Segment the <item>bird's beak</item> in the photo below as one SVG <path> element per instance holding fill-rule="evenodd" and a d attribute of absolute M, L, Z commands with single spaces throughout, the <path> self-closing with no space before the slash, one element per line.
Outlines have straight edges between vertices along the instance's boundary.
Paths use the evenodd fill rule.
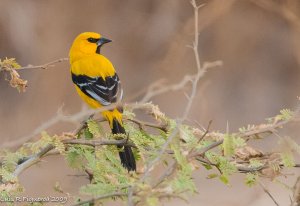
<path fill-rule="evenodd" d="M 102 46 L 102 45 L 107 43 L 112 42 L 112 40 L 102 37 L 97 41 L 97 46 Z"/>

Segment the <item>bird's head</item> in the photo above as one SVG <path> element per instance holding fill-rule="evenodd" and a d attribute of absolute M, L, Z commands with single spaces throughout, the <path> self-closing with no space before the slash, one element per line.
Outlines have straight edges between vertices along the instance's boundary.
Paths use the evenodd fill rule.
<path fill-rule="evenodd" d="M 100 50 L 103 45 L 107 43 L 111 42 L 111 40 L 103 37 L 99 34 L 94 32 L 85 32 L 80 34 L 75 38 L 75 39 L 70 50 L 70 58 L 72 58 L 72 56 L 85 55 L 89 55 L 97 53 L 100 54 Z"/>

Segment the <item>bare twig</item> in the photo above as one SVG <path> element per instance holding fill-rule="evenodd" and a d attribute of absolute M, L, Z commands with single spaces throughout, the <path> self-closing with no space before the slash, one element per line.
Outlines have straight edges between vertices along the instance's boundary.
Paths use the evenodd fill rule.
<path fill-rule="evenodd" d="M 163 131 L 166 132 L 167 132 L 167 126 L 169 126 L 165 124 L 161 125 L 154 124 L 149 122 L 145 122 L 140 120 L 134 119 L 124 119 L 130 121 L 136 124 L 141 128 L 139 129 L 143 129 L 144 125 L 145 126 L 158 129 Z"/>
<path fill-rule="evenodd" d="M 275 205 L 279 206 L 279 204 L 268 190 L 265 185 L 261 182 L 259 182 L 259 184 L 265 193 L 271 198 Z"/>
<path fill-rule="evenodd" d="M 156 158 L 149 163 L 146 168 L 144 174 L 139 180 L 137 184 L 144 182 L 149 176 L 154 167 L 160 160 L 162 156 L 171 142 L 179 133 L 179 129 L 182 124 L 186 119 L 191 109 L 193 101 L 196 95 L 197 88 L 199 80 L 204 75 L 208 68 L 216 66 L 220 66 L 222 63 L 221 61 L 217 61 L 212 63 L 206 63 L 201 66 L 200 60 L 198 52 L 198 38 L 199 34 L 198 25 L 198 11 L 201 6 L 197 6 L 195 0 L 192 0 L 191 2 L 194 8 L 194 13 L 195 27 L 194 38 L 193 49 L 195 57 L 196 62 L 197 72 L 195 75 L 188 75 L 184 77 L 182 81 L 178 84 L 174 86 L 169 87 L 168 90 L 171 90 L 178 87 L 184 87 L 186 83 L 190 81 L 192 84 L 192 88 L 190 96 L 188 98 L 188 102 L 181 118 L 176 121 L 176 127 L 169 136 L 159 152 Z M 134 204 L 132 198 L 129 198 L 133 194 L 135 189 L 135 185 L 134 184 L 128 194 L 128 202 L 128 206 L 133 206 Z M 164 88 L 160 88 L 154 92 L 152 87 L 149 91 L 156 95 L 161 93 L 167 90 Z M 166 175 L 172 172 L 172 167 L 168 169 Z M 146 95 L 145 99 L 152 95 Z M 161 180 L 157 181 L 160 182 Z"/>
<path fill-rule="evenodd" d="M 90 114 L 95 112 L 95 110 L 87 109 L 87 107 L 82 107 L 82 110 L 79 112 L 69 116 L 63 114 L 62 112 L 62 108 L 61 108 L 57 111 L 56 115 L 41 124 L 40 126 L 36 127 L 32 133 L 28 135 L 18 138 L 17 137 L 15 141 L 4 142 L 4 143 L 0 145 L 3 148 L 13 147 L 21 145 L 26 142 L 38 135 L 43 131 L 44 131 L 57 124 L 61 122 L 68 122 L 78 124 L 78 122 L 82 120 L 82 119 Z"/>
<path fill-rule="evenodd" d="M 97 201 L 113 197 L 120 197 L 128 195 L 126 193 L 118 192 L 114 192 L 116 193 L 112 193 L 104 195 L 99 196 L 88 200 L 79 202 L 79 203 L 72 205 L 74 206 L 78 206 L 89 203 L 93 203 Z"/>
<path fill-rule="evenodd" d="M 34 69 L 46 69 L 50 67 L 53 67 L 58 63 L 64 62 L 70 60 L 67 58 L 62 58 L 55 60 L 41 65 L 33 66 L 35 65 L 30 65 L 22 67 L 16 70 Z"/>
<path fill-rule="evenodd" d="M 178 83 L 177 84 L 165 85 L 163 80 L 162 82 L 162 80 L 155 82 L 149 86 L 147 91 L 145 95 L 141 100 L 140 102 L 146 102 L 150 101 L 153 97 L 163 94 L 167 92 L 173 91 L 177 91 L 183 89 L 191 80 L 191 75 L 185 75 L 182 80 Z"/>
<path fill-rule="evenodd" d="M 152 184 L 152 188 L 155 188 L 156 187 L 165 180 L 165 179 L 173 174 L 174 174 L 175 170 L 177 166 L 177 162 L 175 160 L 173 163 L 172 162 L 160 177 L 158 177 L 156 182 Z"/>
<path fill-rule="evenodd" d="M 300 206 L 300 176 L 299 176 L 296 181 L 293 187 L 293 196 L 291 206 Z"/>

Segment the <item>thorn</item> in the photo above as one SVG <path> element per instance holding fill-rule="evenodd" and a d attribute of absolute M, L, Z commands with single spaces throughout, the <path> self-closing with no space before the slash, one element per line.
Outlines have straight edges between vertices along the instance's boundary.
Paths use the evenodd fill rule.
<path fill-rule="evenodd" d="M 198 7 L 197 5 L 197 9 L 199 9 L 205 6 L 206 4 L 204 2 L 202 5 L 201 3 Z"/>
<path fill-rule="evenodd" d="M 193 46 L 188 44 L 188 45 L 185 46 L 188 48 L 193 49 Z"/>
<path fill-rule="evenodd" d="M 190 100 L 190 98 L 186 92 L 184 92 L 184 96 L 188 99 L 186 100 Z"/>
<path fill-rule="evenodd" d="M 58 115 L 62 115 L 63 113 L 63 111 L 64 103 L 58 108 L 57 113 Z"/>
<path fill-rule="evenodd" d="M 229 123 L 227 119 L 226 132 L 228 135 L 229 133 Z"/>

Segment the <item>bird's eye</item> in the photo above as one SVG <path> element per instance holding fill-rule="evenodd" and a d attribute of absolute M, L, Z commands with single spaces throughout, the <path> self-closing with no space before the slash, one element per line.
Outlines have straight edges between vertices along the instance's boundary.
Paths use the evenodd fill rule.
<path fill-rule="evenodd" d="M 87 39 L 89 41 L 87 42 L 93 43 L 97 43 L 98 39 L 96 39 L 91 37 Z"/>

